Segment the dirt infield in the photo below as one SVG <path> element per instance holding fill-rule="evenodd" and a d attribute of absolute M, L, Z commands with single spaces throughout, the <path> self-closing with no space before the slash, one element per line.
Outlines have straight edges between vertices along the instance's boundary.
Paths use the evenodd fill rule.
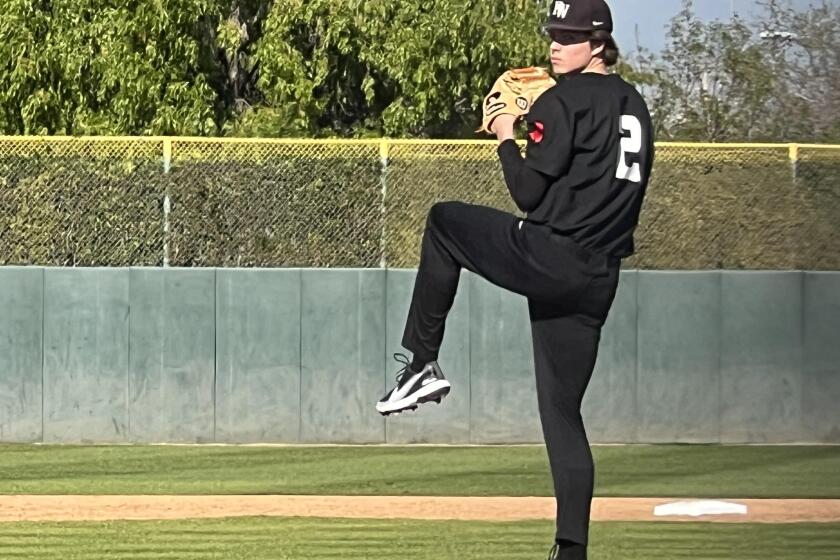
<path fill-rule="evenodd" d="M 254 516 L 433 519 L 501 521 L 554 519 L 555 499 L 540 497 L 493 497 L 283 496 L 279 495 L 171 496 L 5 495 L 0 497 L 0 522 L 33 521 L 134 520 L 205 518 Z M 840 500 L 771 499 L 723 500 L 747 506 L 747 513 L 697 516 L 655 516 L 653 512 L 656 505 L 688 501 L 684 498 L 594 498 L 591 517 L 593 521 L 693 521 L 781 523 L 802 522 L 840 522 Z"/>

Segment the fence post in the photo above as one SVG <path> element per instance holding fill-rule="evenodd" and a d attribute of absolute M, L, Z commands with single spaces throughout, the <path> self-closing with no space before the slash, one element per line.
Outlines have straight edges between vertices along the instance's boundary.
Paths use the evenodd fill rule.
<path fill-rule="evenodd" d="M 791 167 L 792 179 L 795 182 L 797 178 L 798 170 L 798 158 L 799 148 L 798 144 L 792 143 L 789 146 L 789 158 Z"/>
<path fill-rule="evenodd" d="M 169 217 L 171 207 L 170 194 L 170 187 L 168 179 L 166 179 L 165 188 L 165 194 L 163 204 L 163 267 L 169 267 L 169 232 L 170 228 Z M 170 172 L 172 149 L 172 143 L 170 138 L 164 138 L 163 143 L 163 171 L 166 176 Z"/>
<path fill-rule="evenodd" d="M 389 144 L 387 138 L 381 138 L 379 146 L 380 164 L 380 183 L 381 191 L 380 214 L 381 223 L 380 244 L 380 259 L 379 268 L 387 268 L 386 249 L 386 215 L 387 173 L 389 153 Z"/>

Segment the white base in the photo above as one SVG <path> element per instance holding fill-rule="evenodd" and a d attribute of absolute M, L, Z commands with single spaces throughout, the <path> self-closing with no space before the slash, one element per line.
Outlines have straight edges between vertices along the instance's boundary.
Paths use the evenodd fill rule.
<path fill-rule="evenodd" d="M 659 505 L 654 508 L 654 516 L 667 516 L 671 515 L 684 516 L 720 515 L 731 514 L 747 515 L 747 505 L 729 502 L 710 500 L 700 500 L 698 501 L 687 501 L 675 502 Z"/>

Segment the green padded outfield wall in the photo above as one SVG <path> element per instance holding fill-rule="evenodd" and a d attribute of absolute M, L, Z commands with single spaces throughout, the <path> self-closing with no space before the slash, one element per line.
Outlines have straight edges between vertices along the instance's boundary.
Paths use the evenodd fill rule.
<path fill-rule="evenodd" d="M 803 381 L 802 344 L 803 274 L 794 272 L 779 272 L 771 275 L 756 272 L 721 275 L 721 397 L 720 438 L 722 442 L 761 441 L 797 441 L 808 435 L 802 433 L 802 389 Z"/>
<path fill-rule="evenodd" d="M 374 403 L 392 383 L 399 366 L 390 355 L 398 351 L 415 275 L 413 270 L 341 269 L 213 269 L 0 267 L 0 442 L 41 442 L 518 443 L 541 442 L 532 366 L 530 333 L 526 301 L 464 271 L 447 328 L 440 361 L 454 388 L 442 405 L 426 405 L 418 412 L 385 419 L 375 413 Z M 598 363 L 582 411 L 592 442 L 840 442 L 840 272 L 668 272 L 623 270 L 617 297 L 603 334 Z"/>
<path fill-rule="evenodd" d="M 680 442 L 693 443 L 718 441 L 720 432 L 720 398 L 721 272 L 659 272 L 639 271 L 636 304 L 637 311 L 636 416 L 637 440 L 651 442 Z"/>
<path fill-rule="evenodd" d="M 805 274 L 803 284 L 803 356 L 802 379 L 802 424 L 803 436 L 816 441 L 840 442 L 840 420 L 838 416 L 840 408 L 840 273 L 822 272 Z"/>
<path fill-rule="evenodd" d="M 43 368 L 44 440 L 54 442 L 93 441 L 100 442 L 122 442 L 129 437 L 128 381 L 129 365 L 129 269 L 82 269 L 48 268 L 44 270 L 44 296 L 43 319 L 44 355 Z"/>
<path fill-rule="evenodd" d="M 500 443 L 512 441 L 541 441 L 541 430 L 536 404 L 536 389 L 533 371 L 533 356 L 526 298 L 502 290 L 479 277 L 470 274 L 470 350 L 471 401 L 470 408 L 472 441 L 476 443 Z"/>
<path fill-rule="evenodd" d="M 44 311 L 44 268 L 0 267 L 0 441 L 31 442 L 43 441 L 43 333 Z"/>
<path fill-rule="evenodd" d="M 385 356 L 385 340 L 386 280 L 384 271 L 368 269 L 352 270 L 330 270 L 311 269 L 302 271 L 300 324 L 301 334 L 300 395 L 301 426 L 299 440 L 306 443 L 337 442 L 377 443 L 385 440 L 384 420 L 372 409 L 384 383 Z"/>
<path fill-rule="evenodd" d="M 214 442 L 215 401 L 215 291 L 216 271 L 212 269 L 185 269 L 131 268 L 129 279 L 130 306 L 129 321 L 129 442 Z"/>
<path fill-rule="evenodd" d="M 245 274 L 238 270 L 218 269 L 216 275 L 216 323 L 215 440 L 221 442 L 299 441 L 301 425 L 300 390 L 301 384 L 301 271 L 293 269 L 281 270 L 253 270 Z"/>

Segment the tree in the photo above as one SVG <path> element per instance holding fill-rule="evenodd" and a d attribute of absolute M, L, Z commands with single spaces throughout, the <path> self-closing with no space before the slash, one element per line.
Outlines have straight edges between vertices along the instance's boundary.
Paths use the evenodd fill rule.
<path fill-rule="evenodd" d="M 773 117 L 773 124 L 768 135 L 778 139 L 805 142 L 840 142 L 840 6 L 824 2 L 805 11 L 797 11 L 777 0 L 768 0 L 763 3 L 765 10 L 758 23 L 761 29 L 776 37 L 770 60 L 773 71 L 778 77 L 770 112 Z"/>
<path fill-rule="evenodd" d="M 763 136 L 763 118 L 773 97 L 776 77 L 766 62 L 765 48 L 755 40 L 754 32 L 738 17 L 729 22 L 704 22 L 696 17 L 691 0 L 684 0 L 682 11 L 671 21 L 668 37 L 668 43 L 662 56 L 662 67 L 657 70 L 658 82 L 652 102 L 659 137 L 711 141 L 754 140 Z"/>
<path fill-rule="evenodd" d="M 478 108 L 487 89 L 505 68 L 546 62 L 548 43 L 538 31 L 544 17 L 541 1 L 405 0 L 391 2 L 360 0 L 338 3 L 328 0 L 291 0 L 268 16 L 264 38 L 257 50 L 263 70 L 258 84 L 266 98 L 265 106 L 244 117 L 235 126 L 236 133 L 268 135 L 296 134 L 422 136 L 455 137 L 471 135 L 478 123 Z"/>
<path fill-rule="evenodd" d="M 10 134 L 123 134 L 372 135 L 459 136 L 471 133 L 477 122 L 477 108 L 486 89 L 505 68 L 545 61 L 547 44 L 538 31 L 543 18 L 543 0 L 399 0 L 391 3 L 377 0 L 285 0 L 276 4 L 271 0 L 8 0 L 0 17 L 2 72 L 0 83 L 0 127 Z"/>
<path fill-rule="evenodd" d="M 269 0 L 159 0 L 155 2 L 108 0 L 6 0 L 0 21 L 0 125 L 6 134 L 209 134 L 219 129 L 243 96 L 253 95 L 254 71 L 247 63 L 247 49 L 259 36 L 259 24 L 269 8 Z"/>
<path fill-rule="evenodd" d="M 548 41 L 540 32 L 547 0 L 225 0 L 6 0 L 0 16 L 0 132 L 7 134 L 180 134 L 185 135 L 475 137 L 483 95 L 499 74 L 509 67 L 548 63 Z M 738 18 L 725 22 L 703 22 L 695 16 L 692 0 L 684 0 L 681 12 L 671 21 L 667 46 L 661 57 L 640 49 L 618 65 L 618 71 L 648 99 L 658 139 L 840 142 L 840 7 L 826 1 L 799 12 L 779 0 L 763 0 L 764 12 L 752 25 Z M 787 31 L 795 40 L 759 40 L 759 31 Z"/>
<path fill-rule="evenodd" d="M 253 52 L 262 37 L 264 22 L 272 7 L 274 0 L 230 0 L 220 7 L 221 13 L 228 13 L 227 17 L 204 13 L 199 19 L 198 38 L 200 45 L 199 69 L 208 76 L 208 82 L 216 93 L 215 112 L 216 122 L 220 131 L 230 118 L 235 118 L 263 101 L 263 96 L 257 85 L 260 69 L 260 65 Z"/>

